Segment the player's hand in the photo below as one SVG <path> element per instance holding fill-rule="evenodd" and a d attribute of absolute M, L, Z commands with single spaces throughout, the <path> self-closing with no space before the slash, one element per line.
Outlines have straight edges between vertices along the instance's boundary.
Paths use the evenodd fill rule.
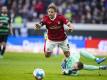
<path fill-rule="evenodd" d="M 35 28 L 36 30 L 40 30 L 41 26 L 40 24 L 35 24 Z"/>
<path fill-rule="evenodd" d="M 67 26 L 68 26 L 67 30 L 68 32 L 72 32 L 74 28 L 72 24 L 69 22 L 68 22 Z"/>

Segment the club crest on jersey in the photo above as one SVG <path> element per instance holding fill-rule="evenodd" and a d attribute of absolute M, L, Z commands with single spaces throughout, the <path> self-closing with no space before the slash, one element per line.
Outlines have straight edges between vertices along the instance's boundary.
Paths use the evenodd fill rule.
<path fill-rule="evenodd" d="M 60 22 L 58 22 L 58 25 L 60 25 Z"/>

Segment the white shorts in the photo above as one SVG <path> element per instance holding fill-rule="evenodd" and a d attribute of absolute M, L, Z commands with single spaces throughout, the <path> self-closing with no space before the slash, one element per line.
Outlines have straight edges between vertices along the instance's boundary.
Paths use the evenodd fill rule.
<path fill-rule="evenodd" d="M 58 46 L 65 52 L 65 51 L 69 51 L 69 46 L 67 38 L 66 40 L 62 41 L 55 42 L 55 41 L 48 40 L 46 41 L 46 45 L 44 47 L 45 51 L 48 52 L 52 52 L 55 47 Z"/>

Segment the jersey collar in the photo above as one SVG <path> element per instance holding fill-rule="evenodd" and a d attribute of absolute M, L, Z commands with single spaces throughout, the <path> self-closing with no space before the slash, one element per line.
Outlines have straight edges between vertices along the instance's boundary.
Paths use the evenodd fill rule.
<path fill-rule="evenodd" d="M 57 14 L 56 13 L 53 19 L 50 18 L 52 21 L 56 19 Z"/>

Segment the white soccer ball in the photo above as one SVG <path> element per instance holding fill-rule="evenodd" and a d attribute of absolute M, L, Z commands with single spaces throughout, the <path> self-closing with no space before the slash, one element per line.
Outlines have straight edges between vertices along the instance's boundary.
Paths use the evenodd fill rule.
<path fill-rule="evenodd" d="M 45 71 L 42 69 L 38 68 L 34 70 L 33 74 L 35 78 L 39 80 L 43 79 L 45 75 Z"/>

